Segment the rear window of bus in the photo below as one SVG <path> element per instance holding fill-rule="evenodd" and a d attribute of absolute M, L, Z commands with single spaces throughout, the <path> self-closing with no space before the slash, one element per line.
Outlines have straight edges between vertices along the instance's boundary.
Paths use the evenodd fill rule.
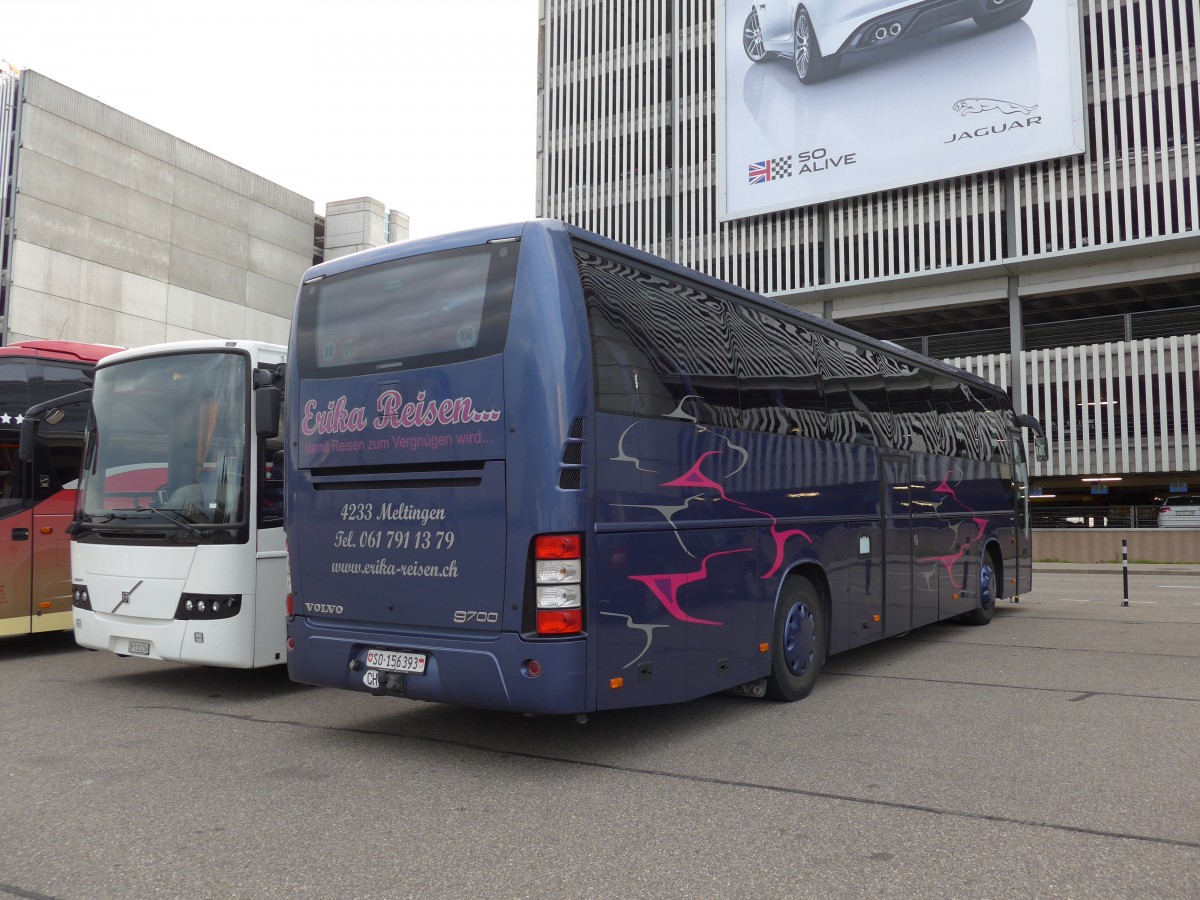
<path fill-rule="evenodd" d="M 298 314 L 298 338 L 301 375 L 312 378 L 336 377 L 392 370 L 404 370 L 464 361 L 502 352 L 505 342 L 519 247 L 516 241 L 423 254 L 356 269 L 302 285 Z"/>

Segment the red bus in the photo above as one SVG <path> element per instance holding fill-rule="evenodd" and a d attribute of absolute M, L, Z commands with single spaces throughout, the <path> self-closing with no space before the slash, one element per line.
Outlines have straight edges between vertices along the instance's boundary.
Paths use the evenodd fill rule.
<path fill-rule="evenodd" d="M 65 406 L 65 417 L 55 425 L 42 423 L 30 462 L 19 461 L 20 428 L 29 407 L 88 389 L 96 362 L 124 348 L 63 341 L 28 341 L 0 347 L 0 637 L 72 629 L 69 525 L 73 515 L 88 406 L 84 405 Z"/>

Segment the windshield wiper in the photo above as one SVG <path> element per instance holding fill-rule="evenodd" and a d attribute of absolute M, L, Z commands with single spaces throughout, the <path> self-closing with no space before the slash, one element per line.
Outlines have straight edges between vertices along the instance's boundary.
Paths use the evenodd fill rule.
<path fill-rule="evenodd" d="M 82 518 L 72 521 L 67 527 L 65 532 L 69 535 L 75 535 L 79 533 L 81 529 L 93 528 L 97 524 L 103 524 L 112 521 L 116 516 L 115 512 L 93 514 L 83 513 Z"/>
<path fill-rule="evenodd" d="M 213 535 L 212 530 L 198 527 L 186 519 L 182 511 L 169 507 L 160 508 L 151 506 L 138 507 L 134 510 L 140 513 L 149 512 L 154 513 L 168 522 L 182 527 L 198 537 L 207 539 Z M 168 512 L 173 514 L 175 518 L 167 515 Z"/>

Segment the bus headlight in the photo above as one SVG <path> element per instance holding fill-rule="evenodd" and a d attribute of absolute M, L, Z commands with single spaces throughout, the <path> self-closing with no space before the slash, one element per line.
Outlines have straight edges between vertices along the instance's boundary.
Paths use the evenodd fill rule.
<path fill-rule="evenodd" d="M 72 605 L 77 608 L 87 610 L 92 610 L 89 593 L 86 586 L 77 584 L 73 586 L 72 601 Z"/>
<path fill-rule="evenodd" d="M 205 620 L 231 618 L 240 612 L 242 601 L 242 595 L 213 595 L 185 593 L 181 597 L 175 613 L 175 619 L 194 620 Z"/>

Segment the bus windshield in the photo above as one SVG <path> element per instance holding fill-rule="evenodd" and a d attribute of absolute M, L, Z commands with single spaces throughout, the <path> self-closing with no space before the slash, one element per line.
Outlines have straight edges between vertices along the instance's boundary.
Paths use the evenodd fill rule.
<path fill-rule="evenodd" d="M 247 449 L 247 358 L 243 353 L 206 351 L 153 356 L 115 364 L 97 371 L 93 400 L 94 413 L 81 484 L 80 538 L 90 530 L 143 530 L 204 540 L 229 541 L 231 528 L 244 522 L 247 505 L 244 490 Z"/>

